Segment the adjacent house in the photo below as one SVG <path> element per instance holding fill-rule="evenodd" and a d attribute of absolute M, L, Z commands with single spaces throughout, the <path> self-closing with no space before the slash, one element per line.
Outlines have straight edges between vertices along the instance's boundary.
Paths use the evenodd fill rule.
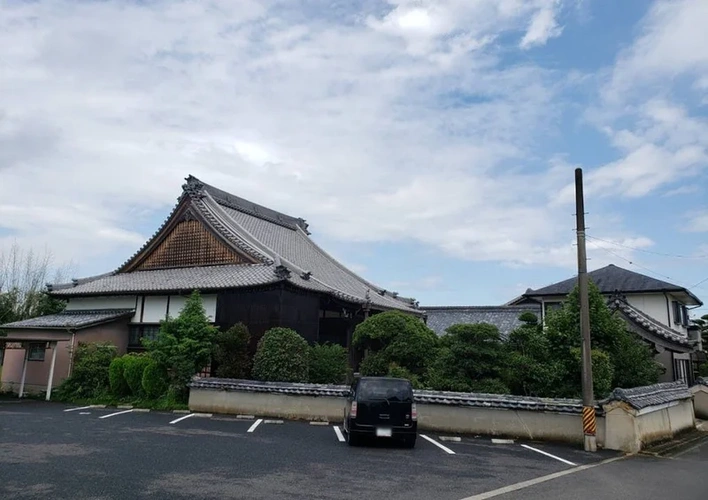
<path fill-rule="evenodd" d="M 141 338 L 156 338 L 161 320 L 179 314 L 188 295 L 197 288 L 201 292 L 207 314 L 216 326 L 225 329 L 239 322 L 245 323 L 256 341 L 266 330 L 276 326 L 293 328 L 310 342 L 332 342 L 348 346 L 355 326 L 369 315 L 388 310 L 399 310 L 424 317 L 416 301 L 386 290 L 360 277 L 330 256 L 312 240 L 306 220 L 287 215 L 236 196 L 189 176 L 174 209 L 150 239 L 118 269 L 105 274 L 48 286 L 50 295 L 68 301 L 65 312 L 0 326 L 9 335 L 1 340 L 7 346 L 1 382 L 3 388 L 19 391 L 47 389 L 58 384 L 71 373 L 71 354 L 78 342 L 109 341 L 117 346 L 120 353 L 142 349 Z"/>
<path fill-rule="evenodd" d="M 590 279 L 607 299 L 609 306 L 627 322 L 628 328 L 636 333 L 654 348 L 658 360 L 667 368 L 661 381 L 683 380 L 692 385 L 694 372 L 692 363 L 696 357 L 696 353 L 702 349 L 700 337 L 690 325 L 689 309 L 703 306 L 702 301 L 686 288 L 613 265 L 609 265 L 588 273 Z M 549 310 L 561 307 L 563 301 L 576 285 L 577 276 L 535 290 L 529 289 L 522 295 L 514 299 L 507 304 L 517 306 L 534 304 L 540 307 L 542 321 Z"/>
<path fill-rule="evenodd" d="M 449 327 L 456 324 L 471 324 L 484 323 L 496 326 L 504 340 L 511 332 L 523 324 L 518 318 L 525 312 L 532 312 L 540 321 L 541 315 L 541 304 L 532 302 L 524 305 L 490 306 L 422 306 L 427 315 L 427 326 L 440 336 L 444 335 Z"/>

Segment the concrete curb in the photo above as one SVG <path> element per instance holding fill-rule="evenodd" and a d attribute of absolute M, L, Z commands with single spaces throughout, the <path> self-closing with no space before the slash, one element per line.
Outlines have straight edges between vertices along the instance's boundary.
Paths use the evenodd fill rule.
<path fill-rule="evenodd" d="M 133 412 L 146 413 L 151 411 L 150 409 L 140 408 L 132 408 Z"/>
<path fill-rule="evenodd" d="M 312 421 L 311 420 L 310 425 L 319 426 L 329 426 L 329 421 Z"/>
<path fill-rule="evenodd" d="M 194 413 L 194 416 L 199 418 L 210 418 L 214 415 L 210 413 Z"/>
<path fill-rule="evenodd" d="M 90 405 L 90 408 L 105 409 L 106 407 L 106 405 Z"/>
<path fill-rule="evenodd" d="M 133 405 L 117 405 L 116 409 L 133 409 Z"/>
<path fill-rule="evenodd" d="M 236 417 L 237 419 L 246 420 L 251 420 L 255 419 L 255 416 L 253 415 L 237 415 Z"/>
<path fill-rule="evenodd" d="M 442 441 L 461 442 L 461 437 L 455 436 L 439 436 L 439 439 Z"/>
<path fill-rule="evenodd" d="M 176 414 L 187 414 L 191 413 L 190 410 L 173 410 L 172 412 Z"/>

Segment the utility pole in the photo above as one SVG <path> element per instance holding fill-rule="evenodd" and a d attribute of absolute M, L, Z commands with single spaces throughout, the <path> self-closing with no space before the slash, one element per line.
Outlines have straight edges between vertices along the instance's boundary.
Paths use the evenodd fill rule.
<path fill-rule="evenodd" d="M 575 168 L 576 215 L 576 222 L 578 257 L 578 279 L 580 302 L 580 326 L 582 338 L 582 381 L 584 450 L 593 452 L 597 451 L 596 440 L 596 422 L 592 370 L 591 343 L 588 286 L 587 263 L 585 232 L 585 217 L 582 170 L 581 168 Z"/>

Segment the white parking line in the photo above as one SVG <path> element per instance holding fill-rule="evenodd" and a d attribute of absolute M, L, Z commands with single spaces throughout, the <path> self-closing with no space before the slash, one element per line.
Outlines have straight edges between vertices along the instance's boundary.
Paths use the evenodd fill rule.
<path fill-rule="evenodd" d="M 421 434 L 420 435 L 420 436 L 443 450 L 449 454 L 454 454 L 456 453 L 452 450 L 437 442 L 433 439 L 425 435 Z"/>
<path fill-rule="evenodd" d="M 248 433 L 252 433 L 263 421 L 263 419 L 259 419 L 255 421 L 247 431 Z"/>
<path fill-rule="evenodd" d="M 577 466 L 577 464 L 551 454 L 533 447 L 524 444 L 520 445 L 525 448 L 542 454 L 555 459 L 572 466 Z"/>
<path fill-rule="evenodd" d="M 114 413 L 106 415 L 99 417 L 99 419 L 103 419 L 108 418 L 114 416 L 132 412 L 134 411 L 131 409 L 129 410 L 127 410 Z"/>
<path fill-rule="evenodd" d="M 64 410 L 64 412 L 69 412 L 74 411 L 88 409 L 92 407 L 90 406 L 82 406 L 84 407 L 79 407 L 67 409 Z"/>
<path fill-rule="evenodd" d="M 174 420 L 168 423 L 170 424 L 174 424 L 179 422 L 185 419 L 195 416 L 194 412 L 189 414 L 185 415 Z"/>
<path fill-rule="evenodd" d="M 337 425 L 334 425 L 333 427 L 335 434 L 336 432 L 337 437 L 340 442 L 344 442 L 345 440 L 345 439 L 341 431 Z"/>
<path fill-rule="evenodd" d="M 79 412 L 80 415 L 87 415 L 91 414 L 91 412 Z"/>

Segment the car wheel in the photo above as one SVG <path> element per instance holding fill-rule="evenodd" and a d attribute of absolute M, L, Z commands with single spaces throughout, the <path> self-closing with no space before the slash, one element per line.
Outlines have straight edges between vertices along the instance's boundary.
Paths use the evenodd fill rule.
<path fill-rule="evenodd" d="M 406 436 L 404 439 L 404 447 L 412 449 L 415 447 L 416 439 L 417 435 L 412 435 L 414 436 Z"/>

